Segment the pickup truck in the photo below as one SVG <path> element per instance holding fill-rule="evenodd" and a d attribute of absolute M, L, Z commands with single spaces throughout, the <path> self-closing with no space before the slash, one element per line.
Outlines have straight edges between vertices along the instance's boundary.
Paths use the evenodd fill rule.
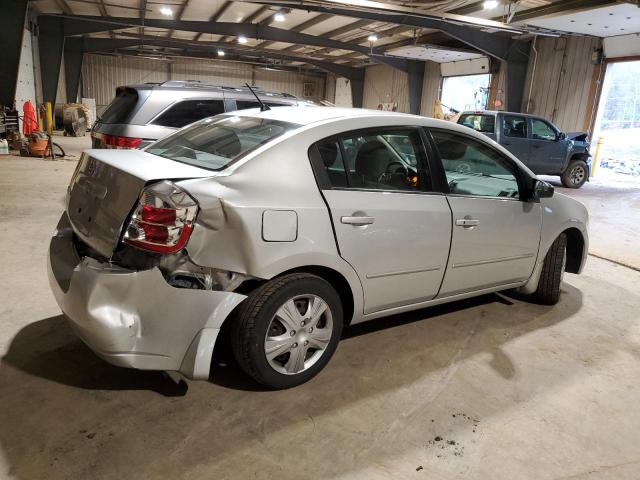
<path fill-rule="evenodd" d="M 459 116 L 458 123 L 471 128 L 484 134 L 503 146 L 529 167 L 536 174 L 560 176 L 563 185 L 568 188 L 580 188 L 589 178 L 591 159 L 586 133 L 579 132 L 571 133 L 563 133 L 552 123 L 540 117 L 526 114 L 497 111 L 464 111 Z"/>

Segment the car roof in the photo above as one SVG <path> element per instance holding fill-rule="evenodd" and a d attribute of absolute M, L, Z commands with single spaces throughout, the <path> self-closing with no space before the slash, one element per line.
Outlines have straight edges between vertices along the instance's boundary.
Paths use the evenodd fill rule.
<path fill-rule="evenodd" d="M 323 123 L 340 120 L 346 118 L 362 117 L 399 118 L 405 118 L 411 123 L 417 123 L 427 126 L 435 126 L 442 125 L 453 126 L 455 123 L 410 114 L 369 109 L 316 106 L 310 105 L 308 106 L 278 106 L 265 111 L 255 108 L 236 111 L 230 113 L 240 116 L 249 116 L 282 121 L 293 123 L 300 125 L 309 125 L 322 122 Z"/>

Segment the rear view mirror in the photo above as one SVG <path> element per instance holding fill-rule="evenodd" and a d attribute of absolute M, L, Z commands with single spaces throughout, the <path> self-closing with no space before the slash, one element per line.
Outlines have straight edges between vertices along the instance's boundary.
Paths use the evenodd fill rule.
<path fill-rule="evenodd" d="M 540 180 L 536 180 L 534 187 L 534 200 L 538 200 L 542 198 L 551 198 L 554 194 L 554 187 L 550 184 L 544 181 Z"/>

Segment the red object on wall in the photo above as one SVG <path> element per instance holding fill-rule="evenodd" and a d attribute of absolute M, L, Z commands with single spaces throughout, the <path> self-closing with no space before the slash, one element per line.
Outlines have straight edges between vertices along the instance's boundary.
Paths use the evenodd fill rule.
<path fill-rule="evenodd" d="M 30 100 L 27 100 L 23 105 L 23 134 L 26 136 L 30 135 L 33 131 L 38 129 L 37 118 L 34 106 Z"/>

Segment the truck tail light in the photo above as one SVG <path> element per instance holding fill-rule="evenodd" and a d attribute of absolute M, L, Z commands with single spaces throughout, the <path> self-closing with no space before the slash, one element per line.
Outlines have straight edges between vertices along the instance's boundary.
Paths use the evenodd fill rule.
<path fill-rule="evenodd" d="M 140 138 L 129 137 L 114 135 L 102 134 L 102 141 L 105 146 L 109 148 L 126 149 L 132 148 L 137 148 L 143 140 Z"/>
<path fill-rule="evenodd" d="M 195 200 L 181 188 L 169 181 L 163 181 L 143 189 L 135 209 L 126 227 L 123 242 L 144 250 L 166 254 L 174 253 L 184 248 L 191 234 L 194 221 L 198 211 L 198 206 Z"/>

